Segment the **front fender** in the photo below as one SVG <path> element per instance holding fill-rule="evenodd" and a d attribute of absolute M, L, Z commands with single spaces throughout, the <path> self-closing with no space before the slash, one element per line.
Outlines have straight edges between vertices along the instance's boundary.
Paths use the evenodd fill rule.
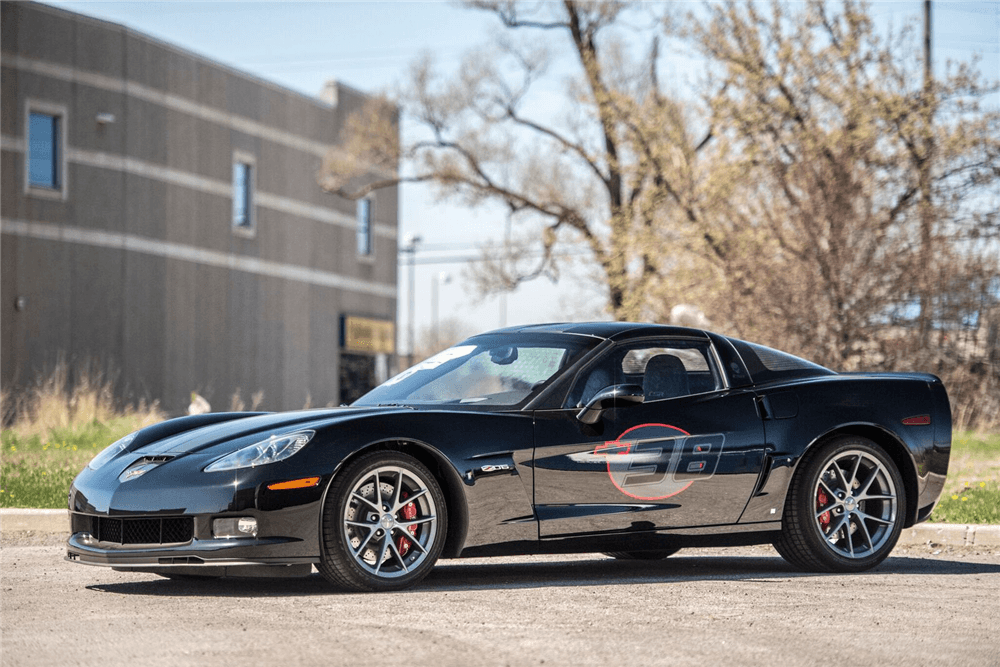
<path fill-rule="evenodd" d="M 302 465 L 319 473 L 327 471 L 337 474 L 356 457 L 376 449 L 403 451 L 419 459 L 434 472 L 448 500 L 450 523 L 446 556 L 458 556 L 463 549 L 524 540 L 537 541 L 538 535 L 532 502 L 530 464 L 533 448 L 533 422 L 530 413 L 483 413 L 435 411 L 406 411 L 343 421 L 318 432 L 307 457 L 303 451 Z"/>

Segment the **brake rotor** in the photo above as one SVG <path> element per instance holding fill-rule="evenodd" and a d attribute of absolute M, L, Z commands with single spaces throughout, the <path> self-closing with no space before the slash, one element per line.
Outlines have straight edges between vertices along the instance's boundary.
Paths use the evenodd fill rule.
<path fill-rule="evenodd" d="M 348 521 L 355 521 L 359 512 L 371 511 L 371 507 L 355 501 L 347 508 L 346 517 Z M 373 481 L 358 489 L 357 494 L 367 500 L 375 498 L 375 487 Z M 370 546 L 368 546 L 361 556 L 364 561 L 373 567 L 378 559 L 378 552 Z M 395 491 L 394 487 L 386 482 L 380 482 L 379 488 L 382 498 L 392 498 Z M 362 538 L 352 532 L 350 543 L 353 549 L 358 549 L 362 542 Z M 382 559 L 383 563 L 390 557 L 390 553 L 387 549 Z M 374 541 L 369 540 L 369 545 Z"/>

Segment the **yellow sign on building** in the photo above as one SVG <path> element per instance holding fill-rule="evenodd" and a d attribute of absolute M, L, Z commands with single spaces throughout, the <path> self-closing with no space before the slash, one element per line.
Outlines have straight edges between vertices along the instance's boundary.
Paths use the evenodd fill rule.
<path fill-rule="evenodd" d="M 346 351 L 373 354 L 393 354 L 395 350 L 395 327 L 393 321 L 351 316 L 343 316 L 343 346 Z"/>

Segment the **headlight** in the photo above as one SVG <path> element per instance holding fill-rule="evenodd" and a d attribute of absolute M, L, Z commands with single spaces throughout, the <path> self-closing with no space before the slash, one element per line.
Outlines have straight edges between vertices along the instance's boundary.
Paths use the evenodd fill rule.
<path fill-rule="evenodd" d="M 97 470 L 103 466 L 124 450 L 134 440 L 138 433 L 138 430 L 118 440 L 110 445 L 95 456 L 88 465 L 91 470 Z"/>
<path fill-rule="evenodd" d="M 279 436 L 272 436 L 266 440 L 250 445 L 217 460 L 204 468 L 205 473 L 251 467 L 272 463 L 286 459 L 298 452 L 314 436 L 315 432 L 307 430 Z"/>

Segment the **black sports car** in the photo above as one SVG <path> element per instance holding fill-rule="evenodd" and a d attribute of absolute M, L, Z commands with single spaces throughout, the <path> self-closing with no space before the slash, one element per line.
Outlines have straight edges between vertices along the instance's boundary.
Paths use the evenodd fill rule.
<path fill-rule="evenodd" d="M 647 324 L 591 323 L 515 327 L 476 336 L 398 374 L 348 407 L 287 413 L 217 413 L 173 419 L 129 435 L 101 452 L 76 479 L 69 493 L 72 528 L 67 558 L 76 562 L 172 576 L 296 575 L 309 573 L 314 564 L 330 582 L 355 590 L 387 590 L 409 587 L 427 574 L 438 558 L 541 553 L 602 552 L 623 559 L 658 559 L 687 546 L 770 544 L 794 567 L 818 571 L 861 571 L 879 564 L 893 548 L 903 528 L 927 519 L 940 495 L 950 455 L 951 421 L 947 392 L 938 378 L 927 374 L 838 373 L 779 351 L 700 330 Z"/>

